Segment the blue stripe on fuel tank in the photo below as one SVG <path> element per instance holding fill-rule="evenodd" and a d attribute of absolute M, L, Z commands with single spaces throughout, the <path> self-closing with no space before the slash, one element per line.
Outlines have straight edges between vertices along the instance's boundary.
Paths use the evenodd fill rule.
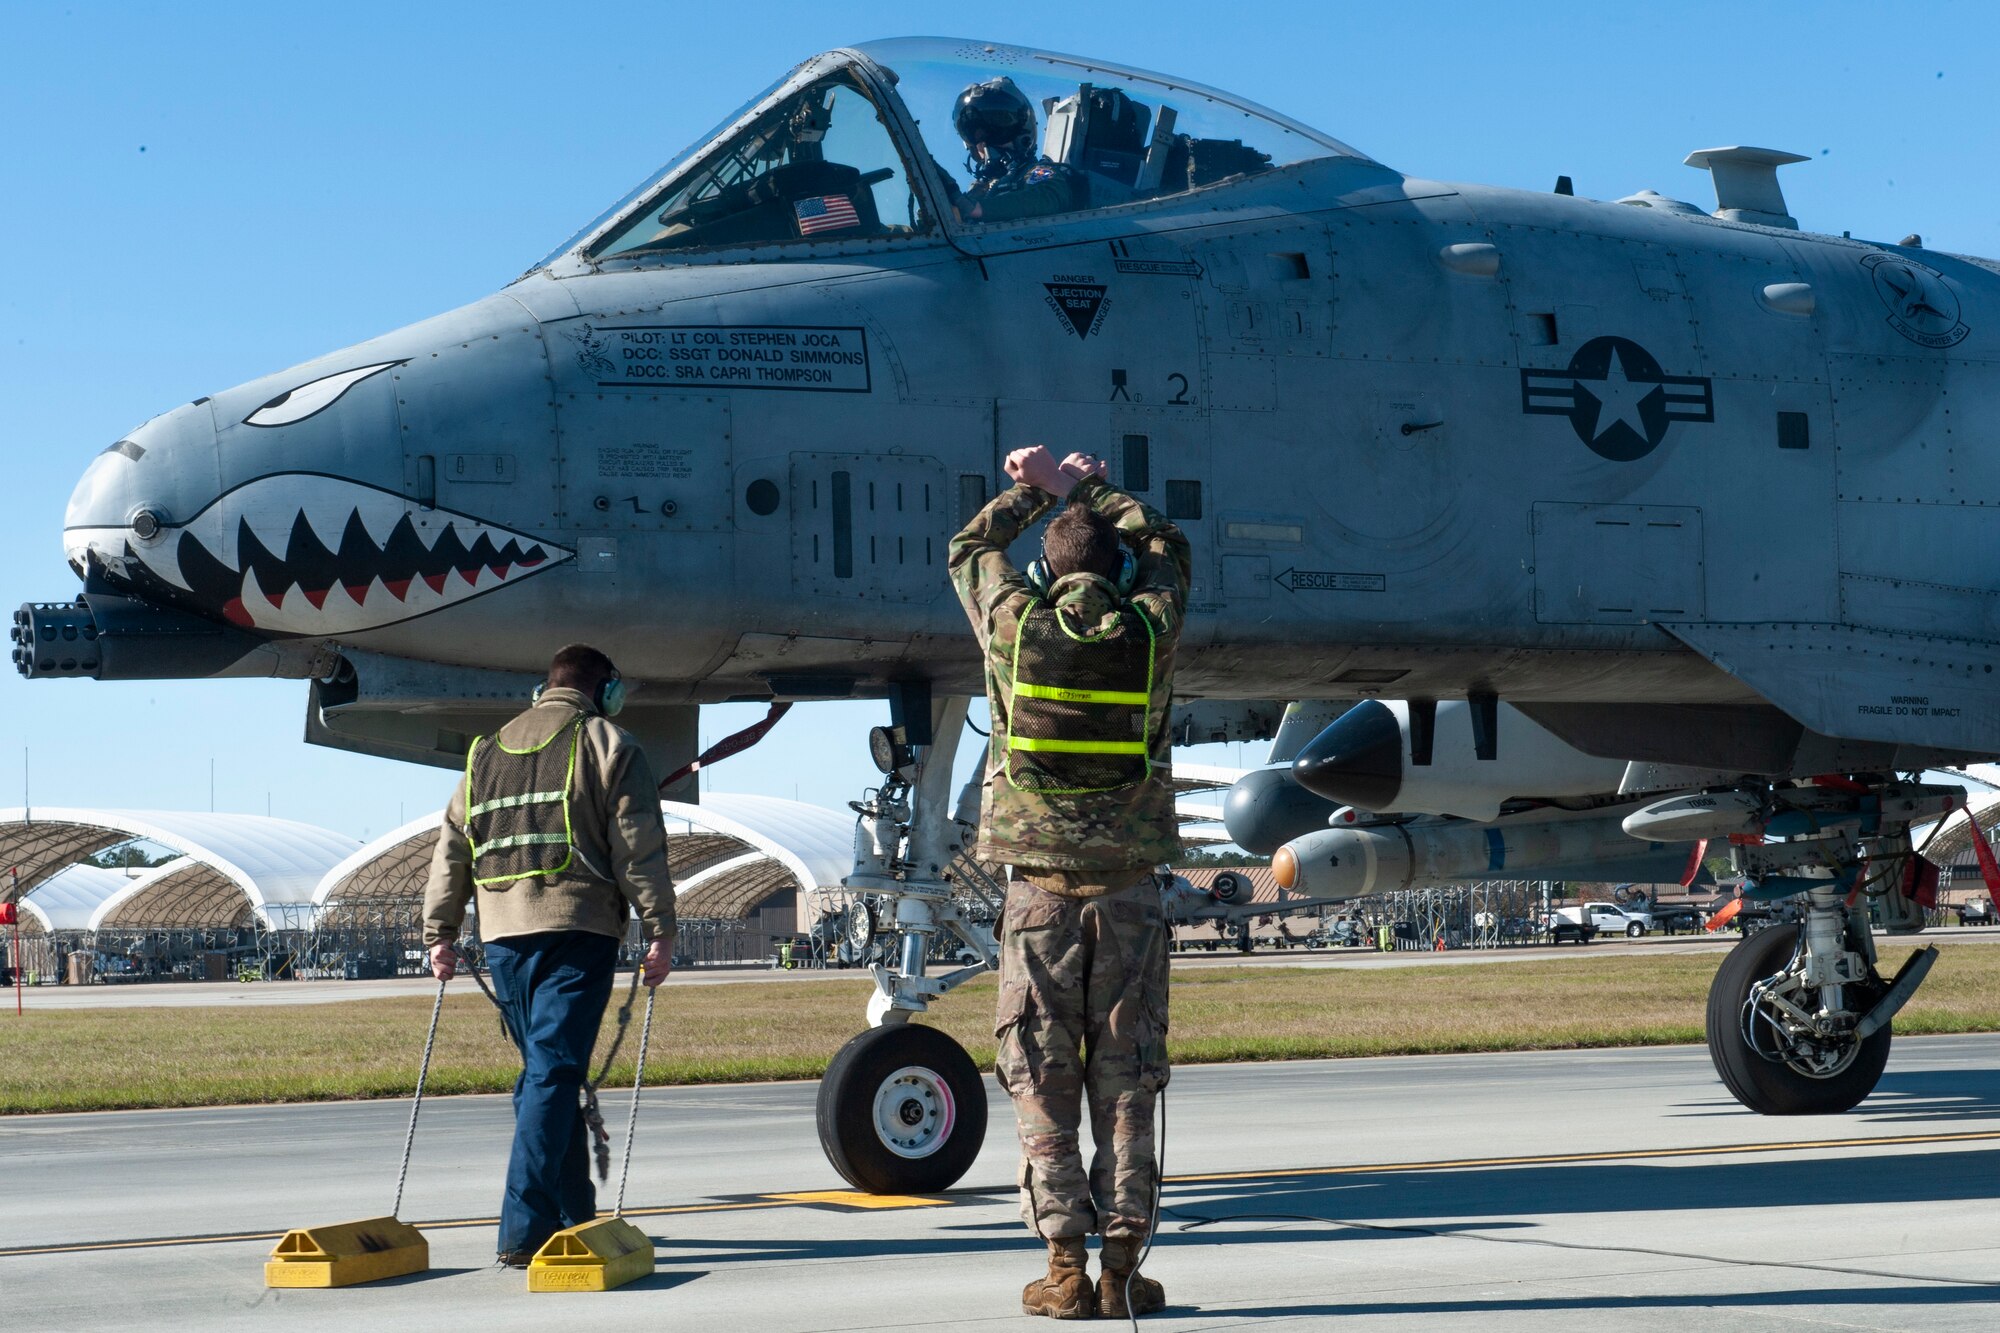
<path fill-rule="evenodd" d="M 1505 844 L 1502 832 L 1496 828 L 1489 828 L 1486 832 L 1489 854 L 1488 870 L 1497 871 L 1503 869 L 1505 862 Z"/>

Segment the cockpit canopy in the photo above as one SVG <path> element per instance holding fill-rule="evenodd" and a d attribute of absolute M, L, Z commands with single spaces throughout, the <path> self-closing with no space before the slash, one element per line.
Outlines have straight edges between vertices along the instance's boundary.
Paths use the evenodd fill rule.
<path fill-rule="evenodd" d="M 751 102 L 543 262 L 572 254 L 582 264 L 661 262 L 694 253 L 756 245 L 895 240 L 1021 224 L 1023 217 L 1068 216 L 1153 204 L 1310 159 L 1340 156 L 1368 160 L 1352 148 L 1264 108 L 1196 84 L 1086 59 L 1004 45 L 913 37 L 874 43 L 815 56 Z M 953 106 L 968 87 L 1007 79 L 1033 110 L 1033 131 L 1017 159 L 980 159 L 954 131 Z"/>

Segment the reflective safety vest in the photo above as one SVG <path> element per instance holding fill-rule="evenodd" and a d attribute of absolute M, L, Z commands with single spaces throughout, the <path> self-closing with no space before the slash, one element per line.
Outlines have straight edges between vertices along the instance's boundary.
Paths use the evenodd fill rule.
<path fill-rule="evenodd" d="M 495 738 L 476 737 L 468 751 L 465 777 L 466 829 L 472 852 L 472 876 L 474 884 L 486 888 L 537 877 L 553 877 L 569 869 L 575 854 L 570 807 L 585 716 L 579 715 L 575 723 L 537 746 L 516 752 Z M 483 742 L 491 739 L 490 756 L 481 761 Z"/>
<path fill-rule="evenodd" d="M 1155 632 L 1145 614 L 1127 608 L 1108 629 L 1094 636 L 1076 634 L 1056 609 L 1038 600 L 1023 613 L 1015 638 L 1008 714 L 1006 777 L 1018 791 L 1046 795 L 1081 795 L 1130 789 L 1146 781 L 1151 772 L 1151 700 L 1156 660 Z"/>

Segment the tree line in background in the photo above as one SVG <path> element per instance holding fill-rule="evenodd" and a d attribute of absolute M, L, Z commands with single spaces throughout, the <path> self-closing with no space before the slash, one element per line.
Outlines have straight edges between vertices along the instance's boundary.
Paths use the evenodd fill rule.
<path fill-rule="evenodd" d="M 127 870 L 153 868 L 177 859 L 180 854 L 169 849 L 161 848 L 142 842 L 133 842 L 105 849 L 84 858 L 82 863 L 101 869 Z"/>

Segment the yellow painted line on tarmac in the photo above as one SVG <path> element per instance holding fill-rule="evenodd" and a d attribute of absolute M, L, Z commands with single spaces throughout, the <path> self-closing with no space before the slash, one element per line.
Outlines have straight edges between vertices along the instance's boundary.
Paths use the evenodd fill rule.
<path fill-rule="evenodd" d="M 1195 1185 L 1257 1180 L 1294 1179 L 1660 1159 L 2000 1141 L 2000 1130 L 1648 1149 L 1635 1149 L 1588 1153 L 1530 1155 L 1167 1176 L 1168 1185 Z M 627 1209 L 625 1217 L 643 1218 L 805 1207 L 872 1209 L 950 1206 L 965 1201 L 967 1196 L 876 1196 L 843 1191 L 815 1191 L 763 1195 L 753 1198 Z M 275 1241 L 286 1234 L 284 1229 L 0 1248 L 0 1259 L 115 1250 L 140 1250 L 195 1245 Z M 424 1231 L 498 1225 L 495 1217 L 427 1220 L 410 1224 Z"/>
<path fill-rule="evenodd" d="M 774 1199 L 803 1204 L 816 1204 L 867 1210 L 904 1209 L 943 1206 L 954 1202 L 947 1197 L 936 1196 L 878 1195 L 849 1191 L 816 1191 L 769 1196 Z"/>

